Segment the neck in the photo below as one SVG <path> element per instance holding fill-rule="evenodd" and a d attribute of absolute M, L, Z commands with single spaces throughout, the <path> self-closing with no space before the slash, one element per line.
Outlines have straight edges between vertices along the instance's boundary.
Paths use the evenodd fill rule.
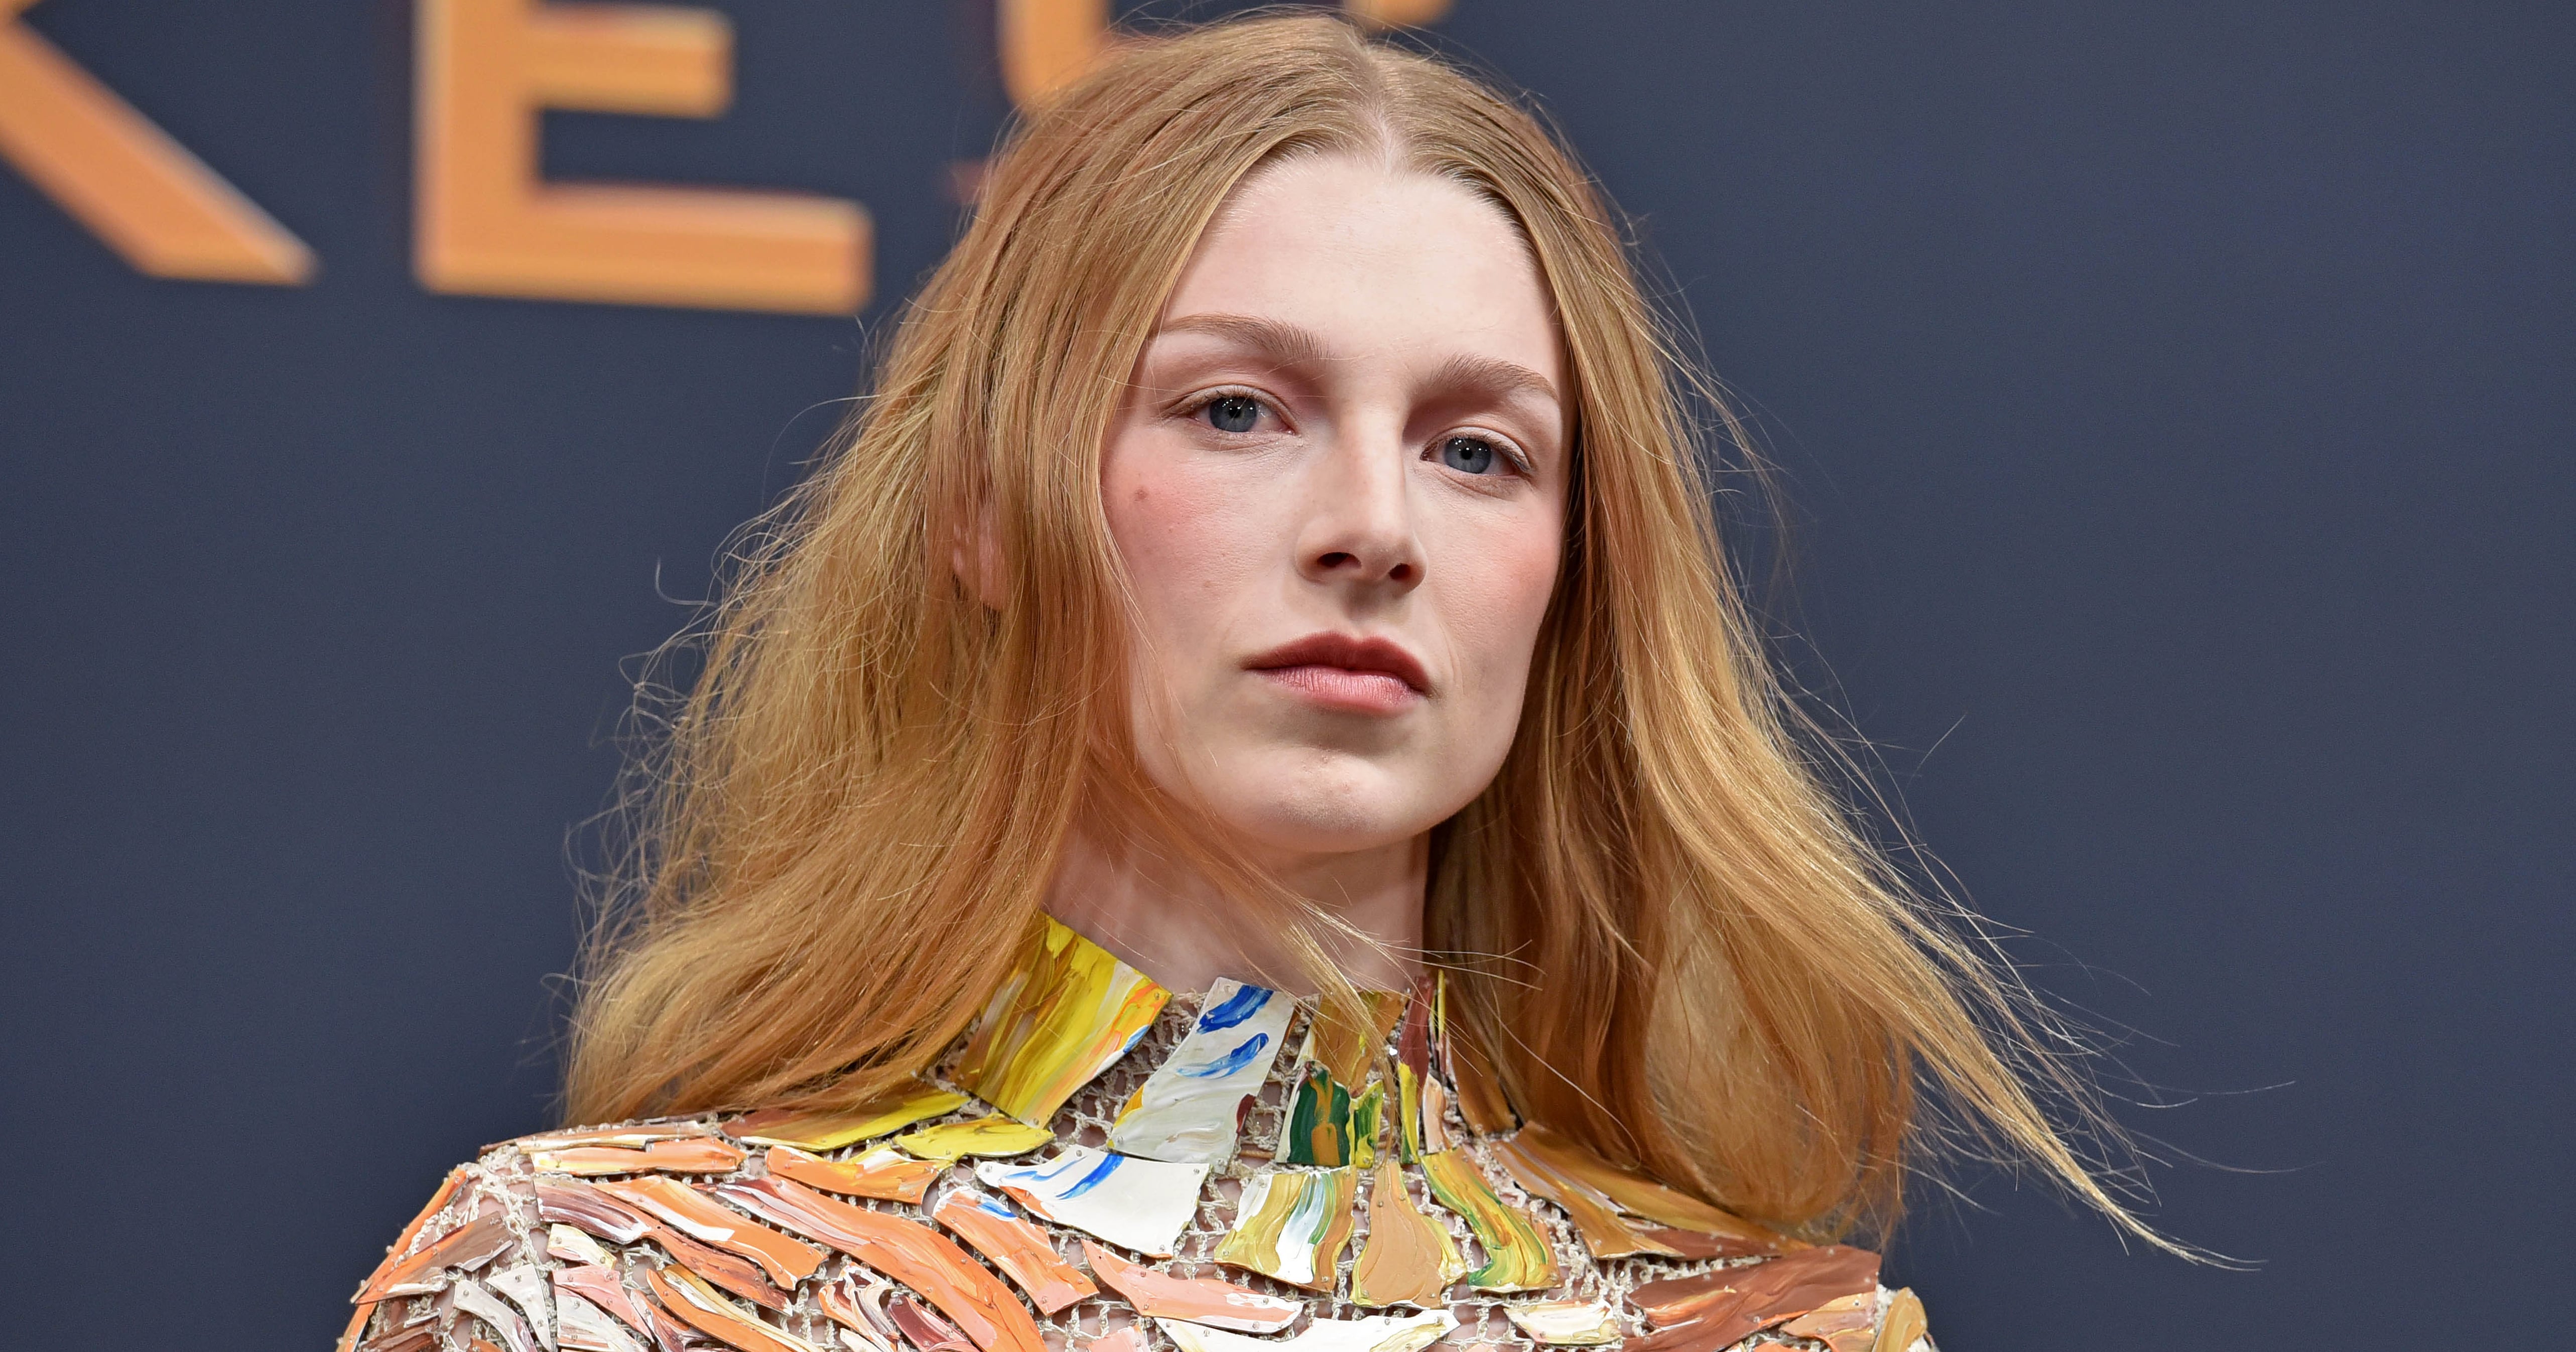
<path fill-rule="evenodd" d="M 1243 903 L 1229 899 L 1185 860 L 1110 837 L 1093 822 L 1075 824 L 1048 893 L 1048 913 L 1172 991 L 1198 993 L 1222 976 L 1298 994 L 1312 994 L 1313 984 L 1286 935 L 1269 926 L 1249 923 Z M 1429 843 L 1427 835 L 1352 853 L 1295 856 L 1261 861 L 1281 884 L 1350 927 L 1359 938 L 1328 932 L 1314 936 L 1346 977 L 1360 989 L 1409 990 L 1419 973 Z"/>

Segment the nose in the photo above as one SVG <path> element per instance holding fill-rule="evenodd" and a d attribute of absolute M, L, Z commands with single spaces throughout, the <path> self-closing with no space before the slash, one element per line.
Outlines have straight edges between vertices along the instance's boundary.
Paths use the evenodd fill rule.
<path fill-rule="evenodd" d="M 1307 482 L 1308 510 L 1298 543 L 1299 573 L 1312 582 L 1401 595 L 1422 583 L 1426 563 L 1417 529 L 1409 461 L 1399 432 L 1392 430 L 1339 437 L 1318 460 Z"/>

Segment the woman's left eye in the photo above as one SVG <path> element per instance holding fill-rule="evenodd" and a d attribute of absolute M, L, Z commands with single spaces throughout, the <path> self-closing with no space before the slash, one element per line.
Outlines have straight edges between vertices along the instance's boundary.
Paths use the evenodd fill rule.
<path fill-rule="evenodd" d="M 1494 472 L 1503 460 L 1494 443 L 1479 437 L 1460 435 L 1445 438 L 1439 449 L 1440 460 L 1447 467 L 1465 474 L 1481 476 Z"/>

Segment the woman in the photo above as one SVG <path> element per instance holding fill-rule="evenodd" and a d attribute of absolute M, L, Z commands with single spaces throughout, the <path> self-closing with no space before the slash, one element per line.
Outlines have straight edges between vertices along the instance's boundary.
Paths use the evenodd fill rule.
<path fill-rule="evenodd" d="M 1133 45 L 1029 118 L 994 161 L 973 226 L 900 323 L 869 405 L 743 560 L 647 773 L 620 898 L 574 1020 L 570 1118 L 611 1124 L 507 1143 L 457 1171 L 361 1290 L 348 1342 L 376 1352 L 499 1347 L 981 1352 L 1417 1348 L 1433 1341 L 1721 1349 L 1751 1337 L 1897 1352 L 1923 1336 L 1921 1308 L 1843 1237 L 1892 1222 L 1931 1101 L 2143 1234 L 2036 1105 L 2082 1088 L 2038 1043 L 2007 978 L 1918 912 L 1813 773 L 1725 572 L 1673 360 L 1588 180 L 1525 112 L 1459 74 L 1322 18 L 1266 18 Z"/>

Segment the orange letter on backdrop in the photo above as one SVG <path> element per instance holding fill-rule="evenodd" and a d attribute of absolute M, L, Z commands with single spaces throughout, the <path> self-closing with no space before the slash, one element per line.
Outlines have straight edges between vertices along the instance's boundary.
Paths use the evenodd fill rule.
<path fill-rule="evenodd" d="M 695 117 L 713 117 L 731 101 L 731 29 L 712 11 L 656 5 L 540 4 L 527 0 L 418 0 L 417 273 L 433 292 L 845 315 L 865 304 L 869 290 L 871 226 L 856 202 L 803 194 L 544 182 L 539 174 L 538 133 L 540 108 Z"/>
<path fill-rule="evenodd" d="M 315 260 L 305 245 L 181 146 L 14 17 L 36 0 L 0 0 L 0 154 L 141 273 L 160 277 L 286 285 L 308 280 Z"/>

